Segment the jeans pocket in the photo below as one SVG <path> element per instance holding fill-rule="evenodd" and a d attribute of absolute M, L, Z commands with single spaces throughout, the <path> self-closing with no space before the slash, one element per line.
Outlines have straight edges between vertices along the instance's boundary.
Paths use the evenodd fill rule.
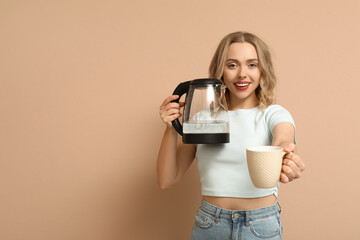
<path fill-rule="evenodd" d="M 210 216 L 212 215 L 207 214 L 200 209 L 199 209 L 196 216 L 195 217 L 195 225 L 203 229 L 206 229 L 211 227 L 214 222 L 214 217 Z"/>
<path fill-rule="evenodd" d="M 273 215 L 265 218 L 259 219 L 254 220 L 249 222 L 251 232 L 257 237 L 261 239 L 266 239 L 273 238 L 277 236 L 281 236 L 281 224 L 279 215 L 277 214 L 278 215 Z"/>

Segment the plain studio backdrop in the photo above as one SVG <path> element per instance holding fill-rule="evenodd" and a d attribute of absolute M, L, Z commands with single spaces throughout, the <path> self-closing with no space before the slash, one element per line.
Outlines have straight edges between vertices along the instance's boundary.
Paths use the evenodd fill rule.
<path fill-rule="evenodd" d="M 218 42 L 229 32 L 243 30 L 255 33 L 267 42 L 271 48 L 278 80 L 277 102 L 291 112 L 297 125 L 298 153 L 308 166 L 302 178 L 291 183 L 280 185 L 280 199 L 283 209 L 284 239 L 298 240 L 309 239 L 357 239 L 360 233 L 359 222 L 359 121 L 360 59 L 359 1 L 262 0 L 256 1 L 245 0 L 221 1 L 214 0 L 182 1 L 156 0 L 149 1 L 83 0 L 47 1 L 0 0 L 0 240 L 110 240 L 127 239 L 178 240 L 189 239 L 196 211 L 201 201 L 199 177 L 194 163 L 182 181 L 171 190 L 160 191 L 156 181 L 156 159 L 164 128 L 159 115 L 159 106 L 180 82 L 207 76 L 207 69 Z"/>

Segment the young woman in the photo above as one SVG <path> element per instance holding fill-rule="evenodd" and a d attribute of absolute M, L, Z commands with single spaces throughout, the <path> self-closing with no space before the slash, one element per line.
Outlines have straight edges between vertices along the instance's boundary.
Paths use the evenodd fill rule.
<path fill-rule="evenodd" d="M 202 192 L 203 200 L 196 216 L 191 238 L 195 240 L 210 239 L 282 239 L 282 226 L 280 220 L 281 207 L 277 200 L 278 186 L 270 189 L 263 189 L 255 188 L 251 182 L 248 172 L 246 160 L 246 146 L 267 145 L 282 146 L 287 153 L 284 157 L 280 182 L 286 183 L 300 177 L 305 165 L 299 156 L 294 153 L 295 147 L 295 124 L 289 112 L 281 106 L 275 104 L 274 89 L 276 81 L 270 54 L 268 47 L 262 40 L 253 34 L 245 32 L 236 32 L 226 35 L 219 45 L 211 62 L 209 70 L 209 77 L 221 79 L 227 88 L 226 97 L 229 111 L 230 127 L 230 143 L 213 145 L 209 144 L 184 144 L 178 140 L 178 134 L 172 126 L 172 121 L 181 116 L 180 109 L 184 103 L 171 103 L 179 97 L 175 95 L 167 97 L 160 108 L 160 115 L 166 126 L 157 161 L 158 182 L 161 189 L 168 189 L 181 179 L 196 157 L 202 186 Z"/>

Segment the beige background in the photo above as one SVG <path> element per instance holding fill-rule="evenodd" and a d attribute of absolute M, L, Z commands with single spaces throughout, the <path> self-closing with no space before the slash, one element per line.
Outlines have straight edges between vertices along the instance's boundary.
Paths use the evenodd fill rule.
<path fill-rule="evenodd" d="M 195 213 L 200 201 L 200 186 L 195 164 L 174 190 L 162 191 L 157 188 L 155 162 L 164 127 L 159 117 L 159 106 L 179 82 L 207 76 L 208 65 L 218 43 L 225 34 L 242 29 L 261 36 L 273 49 L 276 71 L 279 78 L 278 103 L 290 110 L 297 124 L 297 137 L 299 153 L 308 166 L 302 179 L 280 187 L 280 200 L 283 206 L 284 239 L 298 240 L 309 239 L 355 239 L 360 235 L 359 220 L 359 136 L 360 40 L 360 1 L 291 1 L 285 0 L 233 1 L 201 0 L 171 1 L 167 0 L 119 1 L 101 0 L 30 1 L 0 0 L 0 240 L 103 240 L 134 239 L 175 240 L 189 239 Z"/>

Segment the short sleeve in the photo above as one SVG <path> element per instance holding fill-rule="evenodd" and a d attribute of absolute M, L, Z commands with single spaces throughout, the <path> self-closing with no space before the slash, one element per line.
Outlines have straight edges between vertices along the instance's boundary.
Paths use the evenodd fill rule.
<path fill-rule="evenodd" d="M 287 122 L 291 123 L 294 127 L 295 133 L 296 131 L 296 129 L 294 121 L 289 111 L 279 105 L 270 105 L 265 111 L 265 119 L 267 123 L 271 134 L 274 127 L 278 124 L 283 122 Z M 294 138 L 294 143 L 296 143 L 296 138 Z"/>

